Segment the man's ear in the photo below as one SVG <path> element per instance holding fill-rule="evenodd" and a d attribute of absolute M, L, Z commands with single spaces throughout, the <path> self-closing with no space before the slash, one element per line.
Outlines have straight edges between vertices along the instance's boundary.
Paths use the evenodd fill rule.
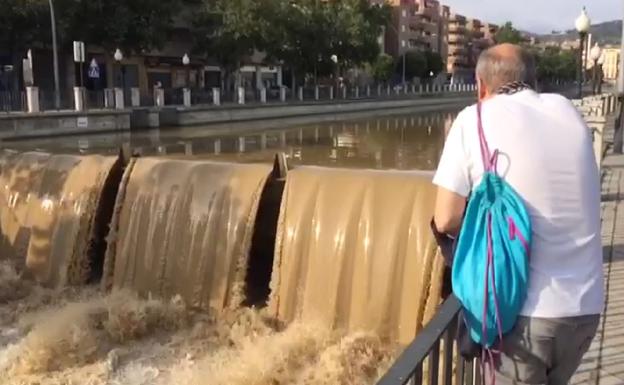
<path fill-rule="evenodd" d="M 481 78 L 477 77 L 478 101 L 482 101 L 488 98 L 490 95 L 485 84 Z"/>

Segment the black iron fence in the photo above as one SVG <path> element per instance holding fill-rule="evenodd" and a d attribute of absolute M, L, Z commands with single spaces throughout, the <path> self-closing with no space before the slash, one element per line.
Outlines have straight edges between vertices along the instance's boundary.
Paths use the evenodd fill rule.
<path fill-rule="evenodd" d="M 423 384 L 434 385 L 481 385 L 481 372 L 478 360 L 467 361 L 458 354 L 457 335 L 457 328 L 461 306 L 458 300 L 452 294 L 444 303 L 436 315 L 418 335 L 414 340 L 403 352 L 388 371 L 379 381 L 376 385 L 419 385 Z"/>

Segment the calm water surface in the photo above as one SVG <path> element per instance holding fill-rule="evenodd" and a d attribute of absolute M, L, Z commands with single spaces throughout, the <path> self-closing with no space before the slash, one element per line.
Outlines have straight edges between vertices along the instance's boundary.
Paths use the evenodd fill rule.
<path fill-rule="evenodd" d="M 284 152 L 292 165 L 316 165 L 340 167 L 384 169 L 412 169 L 435 170 L 443 144 L 445 128 L 449 127 L 458 110 L 453 109 L 448 111 L 411 114 L 404 111 L 387 111 L 365 116 L 331 116 L 242 123 L 223 125 L 185 127 L 118 134 L 104 134 L 28 140 L 4 143 L 4 147 L 22 150 L 39 150 L 57 153 L 114 154 L 126 142 L 134 151 L 146 156 L 154 155 L 167 156 L 191 155 L 199 158 L 245 162 L 271 162 L 277 152 Z"/>

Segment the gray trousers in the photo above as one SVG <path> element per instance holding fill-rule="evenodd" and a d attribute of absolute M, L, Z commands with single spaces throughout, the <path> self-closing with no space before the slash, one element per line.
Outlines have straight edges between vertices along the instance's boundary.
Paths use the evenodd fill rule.
<path fill-rule="evenodd" d="M 496 384 L 519 385 L 525 384 L 538 385 L 566 385 L 579 367 L 583 356 L 588 350 L 595 335 L 600 319 L 599 315 L 551 319 L 520 317 L 514 329 L 503 339 L 502 352 L 496 363 Z"/>

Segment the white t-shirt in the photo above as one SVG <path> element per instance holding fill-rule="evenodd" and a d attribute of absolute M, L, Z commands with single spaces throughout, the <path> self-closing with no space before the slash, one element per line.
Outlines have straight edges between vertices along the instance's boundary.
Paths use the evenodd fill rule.
<path fill-rule="evenodd" d="M 491 151 L 499 149 L 498 172 L 524 199 L 532 221 L 533 240 L 531 252 L 528 297 L 521 314 L 532 317 L 553 318 L 597 314 L 602 312 L 604 299 L 600 213 L 600 178 L 593 151 L 591 133 L 580 115 L 570 101 L 560 95 L 540 94 L 526 89 L 513 95 L 498 95 L 484 102 L 482 108 L 484 133 Z M 484 169 L 481 157 L 478 135 L 476 106 L 471 106 L 461 112 L 450 130 L 433 183 L 465 197 L 480 183 Z"/>

